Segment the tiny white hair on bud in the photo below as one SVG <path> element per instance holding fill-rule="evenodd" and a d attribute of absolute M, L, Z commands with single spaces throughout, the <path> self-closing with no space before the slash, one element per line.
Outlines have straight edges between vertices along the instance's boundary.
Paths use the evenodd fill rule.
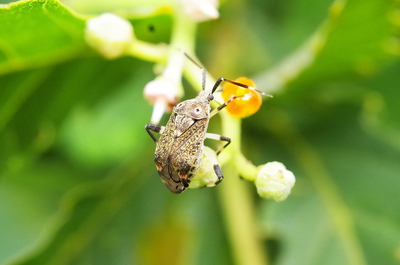
<path fill-rule="evenodd" d="M 183 7 L 184 11 L 188 17 L 192 20 L 196 22 L 201 22 L 213 19 L 217 19 L 219 17 L 219 13 L 217 9 L 219 4 L 217 0 L 182 0 Z"/>
<path fill-rule="evenodd" d="M 85 33 L 85 38 L 88 44 L 95 49 L 101 54 L 105 57 L 110 59 L 115 58 L 122 55 L 134 39 L 134 33 L 132 25 L 125 19 L 114 14 L 110 13 L 104 13 L 99 16 L 89 19 L 87 22 Z"/>
<path fill-rule="evenodd" d="M 295 176 L 291 171 L 287 170 L 285 166 L 282 163 L 274 161 L 276 162 L 270 162 L 266 164 L 259 170 L 255 183 L 258 193 L 261 197 L 274 199 L 274 200 L 279 202 L 285 200 L 289 195 L 295 183 Z"/>

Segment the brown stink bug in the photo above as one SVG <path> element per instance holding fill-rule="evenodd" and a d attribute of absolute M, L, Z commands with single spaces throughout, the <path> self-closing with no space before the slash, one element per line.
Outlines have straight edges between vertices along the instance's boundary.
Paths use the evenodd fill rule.
<path fill-rule="evenodd" d="M 165 127 L 155 124 L 146 124 L 145 129 L 156 143 L 155 160 L 157 170 L 164 184 L 174 193 L 179 194 L 187 188 L 199 169 L 203 155 L 204 141 L 207 138 L 217 140 L 225 141 L 226 143 L 217 153 L 230 144 L 231 139 L 217 134 L 207 133 L 207 130 L 210 118 L 230 103 L 231 101 L 240 96 L 232 96 L 229 100 L 222 104 L 217 108 L 211 111 L 210 103 L 214 98 L 213 94 L 219 86 L 222 81 L 228 82 L 237 86 L 253 90 L 254 88 L 244 84 L 222 78 L 218 79 L 211 90 L 205 90 L 206 71 L 201 66 L 186 54 L 184 55 L 202 70 L 202 86 L 203 90 L 193 99 L 186 100 L 174 106 L 170 117 Z M 213 167 L 215 173 L 218 179 L 215 184 L 216 185 L 223 180 L 223 175 L 217 162 L 215 159 Z M 161 134 L 158 140 L 151 131 L 156 132 Z M 264 93 L 257 91 L 262 94 Z"/>

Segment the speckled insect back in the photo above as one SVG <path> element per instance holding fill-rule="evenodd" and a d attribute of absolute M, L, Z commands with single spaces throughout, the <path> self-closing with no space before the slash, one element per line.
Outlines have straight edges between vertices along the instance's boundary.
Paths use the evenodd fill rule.
<path fill-rule="evenodd" d="M 165 127 L 155 124 L 147 124 L 145 128 L 151 137 L 156 143 L 155 157 L 154 158 L 157 170 L 164 184 L 174 193 L 178 194 L 185 190 L 189 185 L 192 179 L 198 171 L 203 158 L 204 140 L 207 138 L 216 140 L 225 141 L 226 143 L 217 153 L 230 144 L 230 138 L 216 134 L 211 133 L 207 133 L 208 124 L 211 117 L 228 105 L 231 101 L 240 96 L 234 95 L 227 101 L 211 112 L 210 101 L 214 99 L 213 94 L 219 86 L 222 81 L 241 87 L 254 90 L 255 89 L 244 84 L 222 78 L 219 78 L 211 90 L 205 90 L 205 70 L 185 53 L 185 56 L 202 70 L 202 76 L 203 80 L 202 85 L 203 89 L 196 98 L 184 101 L 174 106 L 170 118 Z M 213 185 L 209 184 L 207 186 L 214 186 L 221 182 L 223 177 L 220 167 L 217 162 L 213 160 L 213 168 L 218 180 Z M 151 131 L 162 134 L 158 140 Z"/>
<path fill-rule="evenodd" d="M 180 193 L 188 187 L 191 180 L 197 173 L 203 154 L 204 139 L 206 138 L 206 128 L 208 127 L 210 112 L 210 106 L 208 98 L 210 91 L 202 91 L 196 98 L 179 103 L 173 109 L 172 114 L 168 122 L 164 131 L 161 135 L 156 145 L 155 158 L 156 166 L 160 176 L 165 185 L 174 193 Z"/>

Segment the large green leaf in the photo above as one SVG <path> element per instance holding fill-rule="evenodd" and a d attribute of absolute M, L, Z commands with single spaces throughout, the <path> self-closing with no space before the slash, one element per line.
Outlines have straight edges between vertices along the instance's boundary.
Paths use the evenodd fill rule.
<path fill-rule="evenodd" d="M 10 4 L 4 7 L 0 7 L 0 15 L 2 23 L 0 25 L 0 73 L 4 73 L 34 67 L 42 66 L 66 60 L 83 54 L 87 49 L 83 39 L 83 31 L 85 24 L 84 20 L 77 17 L 57 1 L 52 0 L 46 1 L 24 1 Z"/>
<path fill-rule="evenodd" d="M 126 141 L 140 143 L 138 133 L 132 133 L 131 126 L 137 126 L 137 131 L 143 132 L 143 125 L 146 121 L 146 116 L 134 111 L 135 106 L 150 109 L 149 105 L 141 100 L 138 105 L 137 101 L 141 96 L 141 90 L 147 81 L 133 76 L 130 67 L 136 66 L 138 62 L 127 59 L 118 60 L 110 64 L 100 59 L 88 59 L 75 61 L 52 68 L 12 74 L 1 77 L 3 88 L 5 104 L 0 105 L 0 121 L 3 125 L 0 141 L 4 147 L 0 150 L 2 169 L 11 170 L 17 169 L 27 163 L 46 150 L 57 141 L 60 127 L 71 111 L 83 110 L 103 98 L 108 97 L 123 88 L 129 96 L 119 95 L 125 99 L 125 103 L 118 102 L 119 110 L 108 107 L 108 118 L 117 111 L 121 121 L 118 128 L 114 127 L 117 119 L 112 115 L 111 120 L 99 121 L 102 125 L 92 126 L 92 134 L 119 141 L 119 145 L 110 146 L 113 142 L 101 140 L 100 142 L 94 142 L 94 138 L 89 139 L 85 145 L 79 144 L 79 148 L 85 148 L 89 145 L 103 146 L 103 151 L 98 154 L 110 154 L 104 150 L 107 146 L 111 147 L 110 152 L 114 152 L 117 157 L 125 156 L 128 150 L 134 147 Z M 76 131 L 76 136 L 84 141 L 85 132 Z M 73 150 L 77 143 L 69 143 L 66 150 Z M 76 130 L 74 126 L 67 126 L 66 131 Z M 140 119 L 135 123 L 132 117 L 133 113 Z M 120 130 L 118 136 L 112 135 L 116 130 Z M 126 132 L 122 138 L 122 126 Z M 86 153 L 91 152 L 93 149 L 87 148 Z M 125 151 L 117 155 L 121 148 Z M 107 108 L 105 104 L 98 108 Z M 81 117 L 92 114 L 88 112 Z M 107 130 L 111 134 L 104 134 Z M 147 78 L 151 78 L 151 72 Z M 139 66 L 145 68 L 143 64 Z M 121 69 L 115 72 L 117 68 Z M 117 96 L 113 96 L 110 100 Z"/>
<path fill-rule="evenodd" d="M 263 208 L 264 217 L 263 222 L 268 232 L 282 239 L 281 243 L 283 256 L 278 264 L 321 264 L 354 264 L 373 263 L 395 264 L 400 232 L 396 223 L 400 222 L 400 217 L 397 206 L 400 201 L 396 195 L 399 181 L 397 175 L 400 169 L 400 165 L 396 162 L 399 156 L 399 151 L 381 141 L 377 142 L 360 127 L 354 120 L 355 110 L 343 105 L 335 114 L 324 115 L 325 121 L 320 122 L 320 130 L 308 133 L 305 139 L 294 133 L 288 133 L 292 138 L 292 151 L 297 161 L 303 161 L 297 171 L 301 172 L 299 183 L 291 199 L 283 205 L 279 204 L 267 205 Z M 341 126 L 337 126 L 328 121 L 339 117 L 341 121 Z M 330 143 L 326 143 L 325 136 L 329 135 Z M 392 198 L 392 202 L 388 203 L 388 198 Z M 304 250 L 304 241 L 308 247 Z M 386 185 L 391 182 L 395 185 Z"/>
<path fill-rule="evenodd" d="M 53 230 L 49 229 L 49 224 L 52 217 L 59 207 L 59 201 L 66 192 L 80 183 L 91 180 L 91 178 L 88 174 L 84 174 L 73 167 L 65 165 L 55 158 L 48 158 L 32 167 L 15 173 L 1 174 L 0 199 L 1 218 L 0 221 L 0 232 L 2 236 L 0 242 L 0 261 L 2 264 L 11 257 L 16 258 L 21 251 L 32 247 L 46 239 L 44 233 L 53 233 Z"/>

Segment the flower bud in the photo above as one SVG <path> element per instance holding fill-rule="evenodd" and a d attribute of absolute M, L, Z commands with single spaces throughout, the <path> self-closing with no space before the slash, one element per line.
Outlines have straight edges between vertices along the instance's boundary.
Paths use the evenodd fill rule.
<path fill-rule="evenodd" d="M 216 19 L 219 17 L 219 13 L 217 9 L 218 7 L 218 0 L 182 0 L 184 11 L 189 18 L 196 22 L 201 22 L 206 21 L 212 19 Z"/>
<path fill-rule="evenodd" d="M 157 124 L 161 119 L 163 114 L 166 110 L 170 110 L 173 105 L 177 104 L 179 100 L 183 93 L 181 82 L 182 75 L 185 59 L 182 52 L 178 50 L 176 50 L 171 53 L 167 65 L 162 74 L 155 79 L 147 84 L 144 89 L 144 96 L 150 103 L 154 105 L 152 117 L 150 122 Z"/>
<path fill-rule="evenodd" d="M 215 151 L 210 148 L 206 146 L 204 146 L 203 151 L 203 155 L 201 163 L 198 171 L 194 178 L 192 180 L 189 187 L 192 188 L 207 187 L 211 187 L 216 185 L 216 184 L 219 180 L 214 170 L 214 166 L 217 162 L 217 157 Z"/>
<path fill-rule="evenodd" d="M 87 43 L 105 57 L 109 59 L 112 59 L 122 55 L 129 46 L 134 39 L 133 27 L 127 20 L 111 13 L 104 13 L 97 17 L 92 18 L 88 20 L 86 25 L 85 36 Z"/>
<path fill-rule="evenodd" d="M 179 99 L 181 89 L 180 84 L 164 76 L 158 76 L 155 80 L 151 81 L 145 86 L 144 91 L 144 96 L 150 103 L 154 105 L 153 112 L 151 119 L 151 122 L 157 124 L 161 119 L 164 112 L 171 109 L 171 107 L 177 103 Z"/>
<path fill-rule="evenodd" d="M 258 173 L 257 177 L 255 181 L 256 188 L 259 195 L 264 198 L 271 198 L 279 202 L 285 200 L 291 192 L 291 190 L 295 183 L 295 177 L 293 173 L 287 169 L 282 163 L 278 162 L 269 162 L 263 166 Z"/>

